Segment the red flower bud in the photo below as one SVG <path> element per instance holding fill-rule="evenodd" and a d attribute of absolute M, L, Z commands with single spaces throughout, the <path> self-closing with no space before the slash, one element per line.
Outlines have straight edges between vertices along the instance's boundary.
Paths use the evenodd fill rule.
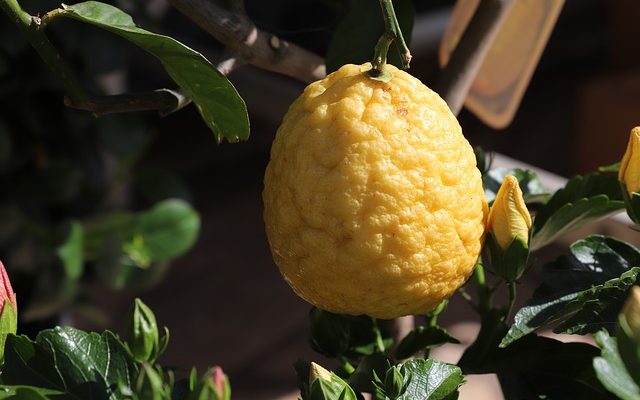
<path fill-rule="evenodd" d="M 15 312 L 17 312 L 17 308 L 16 297 L 11 285 L 8 275 L 4 266 L 0 260 L 0 310 L 7 300 L 10 302 Z"/>

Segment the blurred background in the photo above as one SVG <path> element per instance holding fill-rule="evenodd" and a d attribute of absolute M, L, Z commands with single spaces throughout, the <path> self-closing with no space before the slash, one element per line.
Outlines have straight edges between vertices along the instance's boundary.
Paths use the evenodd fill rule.
<path fill-rule="evenodd" d="M 5 16 L 0 14 L 0 236 L 0 256 L 10 273 L 21 305 L 24 333 L 61 323 L 96 329 L 107 326 L 119 332 L 134 296 L 140 296 L 156 313 L 159 323 L 170 327 L 172 340 L 163 361 L 164 365 L 197 366 L 221 365 L 230 376 L 236 399 L 273 399 L 295 391 L 294 360 L 322 359 L 308 347 L 308 305 L 293 295 L 273 264 L 263 229 L 261 191 L 270 145 L 282 116 L 304 87 L 304 83 L 248 66 L 237 69 L 229 77 L 247 103 L 252 127 L 248 142 L 218 145 L 193 106 L 163 118 L 152 112 L 94 118 L 88 113 L 64 108 L 62 87 Z M 640 2 L 633 0 L 567 0 L 511 126 L 501 130 L 491 129 L 465 109 L 458 118 L 470 143 L 565 177 L 620 160 L 631 128 L 640 124 Z M 105 270 L 90 259 L 83 275 L 70 284 L 56 250 L 68 239 L 71 221 L 85 221 L 115 210 L 142 212 L 168 197 L 184 199 L 200 214 L 200 234 L 192 250 L 170 263 L 158 262 L 141 268 L 131 253 L 117 254 L 118 265 Z M 84 84 L 94 92 L 112 94 L 174 86 L 157 61 L 133 46 L 109 33 L 71 21 L 53 23 L 50 38 L 81 74 Z M 267 2 L 246 0 L 247 13 L 259 27 L 324 56 L 334 30 L 346 9 L 346 2 L 323 0 L 279 0 Z M 410 72 L 429 86 L 438 78 L 438 49 L 455 1 L 414 1 L 415 17 L 411 46 L 413 58 Z M 169 34 L 215 60 L 222 47 L 163 0 L 114 2 L 148 30 Z M 34 15 L 57 7 L 58 2 L 41 0 L 22 5 Z M 122 272 L 122 256 L 135 271 L 121 281 L 112 277 Z M 462 324 L 452 333 L 462 336 L 476 328 Z M 462 304 L 457 321 L 474 317 Z"/>

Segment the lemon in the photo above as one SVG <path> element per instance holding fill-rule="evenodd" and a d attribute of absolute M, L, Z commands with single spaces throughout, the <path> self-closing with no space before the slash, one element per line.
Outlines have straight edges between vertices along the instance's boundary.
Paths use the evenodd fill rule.
<path fill-rule="evenodd" d="M 428 312 L 465 282 L 472 270 L 481 249 L 487 212 L 487 205 L 473 151 L 450 109 L 438 95 L 407 73 L 387 65 L 393 77 L 388 83 L 371 79 L 364 73 L 371 65 L 346 65 L 323 79 L 310 84 L 288 110 L 273 142 L 270 161 L 266 169 L 263 194 L 265 227 L 274 260 L 285 279 L 298 295 L 319 308 L 336 313 L 357 315 L 364 314 L 383 319 Z"/>

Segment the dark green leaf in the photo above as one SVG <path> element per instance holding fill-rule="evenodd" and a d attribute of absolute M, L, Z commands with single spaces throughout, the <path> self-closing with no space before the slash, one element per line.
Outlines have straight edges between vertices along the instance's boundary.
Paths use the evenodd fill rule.
<path fill-rule="evenodd" d="M 350 330 L 349 317 L 332 313 L 313 307 L 309 312 L 311 336 L 311 347 L 319 353 L 331 358 L 339 357 L 347 351 L 349 346 Z"/>
<path fill-rule="evenodd" d="M 544 201 L 548 196 L 548 192 L 544 187 L 538 176 L 534 171 L 517 168 L 495 168 L 488 171 L 483 178 L 483 184 L 488 203 L 493 201 L 505 177 L 509 175 L 516 176 L 523 194 L 526 203 L 533 202 Z"/>
<path fill-rule="evenodd" d="M 523 399 L 536 398 L 559 399 L 574 398 L 571 393 L 586 394 L 576 398 L 601 398 L 601 393 L 605 391 L 598 382 L 590 365 L 592 358 L 598 353 L 595 347 L 582 343 L 564 343 L 550 338 L 528 335 L 506 348 L 498 347 L 507 328 L 502 319 L 501 311 L 494 310 L 483 316 L 481 328 L 476 340 L 464 353 L 458 364 L 465 374 L 480 374 L 495 373 L 499 376 L 505 395 L 510 394 L 516 397 L 507 398 Z"/>
<path fill-rule="evenodd" d="M 355 391 L 372 393 L 376 390 L 373 384 L 374 377 L 374 373 L 383 380 L 386 372 L 390 365 L 389 359 L 383 354 L 380 353 L 376 353 L 371 355 L 363 357 L 358 366 L 349 379 L 349 384 Z"/>
<path fill-rule="evenodd" d="M 633 246 L 609 237 L 594 235 L 571 245 L 569 253 L 542 267 L 542 282 L 528 302 L 515 314 L 514 323 L 500 345 L 506 346 L 518 339 L 550 323 L 565 320 L 563 324 L 556 331 L 570 333 L 592 333 L 604 327 L 610 329 L 614 327 L 616 318 L 629 289 L 637 280 L 640 269 L 633 266 L 640 265 L 640 252 Z"/>
<path fill-rule="evenodd" d="M 174 199 L 162 201 L 141 215 L 137 230 L 137 234 L 141 235 L 146 250 L 151 260 L 156 261 L 166 261 L 183 254 L 195 243 L 199 232 L 200 220 L 198 213 L 185 201 Z"/>
<path fill-rule="evenodd" d="M 609 336 L 607 332 L 602 331 L 597 333 L 595 337 L 597 343 L 601 349 L 601 357 L 597 357 L 593 360 L 593 364 L 597 377 L 604 387 L 619 398 L 623 400 L 640 400 L 640 388 L 635 382 L 629 374 L 618 352 L 617 344 L 615 338 Z"/>
<path fill-rule="evenodd" d="M 399 366 L 405 375 L 406 391 L 397 400 L 413 400 L 417 399 L 426 400 L 454 400 L 458 398 L 458 389 L 465 382 L 462 373 L 459 367 L 430 359 L 425 360 L 412 360 L 400 365 Z"/>
<path fill-rule="evenodd" d="M 546 376 L 535 373 L 516 371 L 506 371 L 498 374 L 498 378 L 500 383 L 505 400 L 520 400 L 524 399 L 553 400 L 584 399 L 613 400 L 613 398 L 605 393 L 595 390 L 589 386 L 583 385 L 577 382 L 563 379 L 553 379 L 549 380 Z"/>
<path fill-rule="evenodd" d="M 335 314 L 314 308 L 310 311 L 311 331 L 311 344 L 312 348 L 320 353 L 329 357 L 336 357 L 343 355 L 350 357 L 358 357 L 372 354 L 378 351 L 378 347 L 374 330 L 374 320 L 367 316 L 354 316 Z M 385 349 L 392 345 L 392 341 L 387 331 L 383 330 L 382 332 Z"/>
<path fill-rule="evenodd" d="M 57 398 L 55 395 L 61 394 L 61 392 L 49 389 L 32 386 L 23 386 L 17 385 L 13 386 L 9 385 L 0 385 L 0 400 L 47 400 L 51 398 L 47 396 L 54 396 L 53 398 Z"/>
<path fill-rule="evenodd" d="M 361 64 L 372 60 L 373 54 L 373 49 L 384 30 L 384 23 L 379 4 L 368 0 L 355 0 L 349 10 L 344 16 L 334 31 L 326 55 L 327 72 L 332 72 L 345 64 Z M 393 4 L 405 41 L 409 44 L 413 27 L 415 12 L 412 1 L 406 0 L 395 0 Z M 392 42 L 388 55 L 388 63 L 401 67 L 400 57 L 395 45 Z"/>
<path fill-rule="evenodd" d="M 39 386 L 61 391 L 75 399 L 112 400 L 119 382 L 130 386 L 137 373 L 137 366 L 128 351 L 112 332 L 106 331 L 101 334 L 84 332 L 70 327 L 58 328 L 41 331 L 34 342 L 24 336 L 9 336 L 6 344 L 5 364 L 3 368 L 3 382 L 7 384 Z"/>
<path fill-rule="evenodd" d="M 482 371 L 492 359 L 497 350 L 500 341 L 508 329 L 503 320 L 504 314 L 501 310 L 493 309 L 482 315 L 481 328 L 474 342 L 466 349 L 458 363 L 463 370 L 465 374 L 472 373 L 483 373 L 477 371 Z"/>
<path fill-rule="evenodd" d="M 67 276 L 71 279 L 78 279 L 82 275 L 84 263 L 83 246 L 83 229 L 81 224 L 77 221 L 71 221 L 69 233 L 64 243 L 57 249 L 57 253 L 63 264 Z"/>
<path fill-rule="evenodd" d="M 201 54 L 170 37 L 153 33 L 137 27 L 129 15 L 108 4 L 94 1 L 89 1 L 64 7 L 63 15 L 106 29 L 122 37 L 147 51 L 160 60 L 168 74 L 187 94 L 192 99 L 205 122 L 214 133 L 217 140 L 221 141 L 223 137 L 232 142 L 247 139 L 249 135 L 249 122 L 245 103 L 230 82 Z"/>
<path fill-rule="evenodd" d="M 473 344 L 473 355 L 465 353 L 459 364 L 465 374 L 479 374 L 496 373 L 501 377 L 501 381 L 511 393 L 520 393 L 527 392 L 535 395 L 516 398 L 538 398 L 537 395 L 555 399 L 574 398 L 570 393 L 584 393 L 586 397 L 577 398 L 601 398 L 604 390 L 597 380 L 590 362 L 597 354 L 597 348 L 584 343 L 565 343 L 552 339 L 531 334 L 505 348 L 498 348 L 500 335 L 493 335 L 493 344 L 490 338 L 485 338 L 482 344 Z"/>
<path fill-rule="evenodd" d="M 410 357 L 417 352 L 438 347 L 446 343 L 460 343 L 457 339 L 449 334 L 446 330 L 438 326 L 421 326 L 414 329 L 404 337 L 397 347 L 396 352 L 396 357 L 399 359 L 404 359 Z"/>
<path fill-rule="evenodd" d="M 622 193 L 616 176 L 592 174 L 584 176 L 577 176 L 570 180 L 565 187 L 557 191 L 545 205 L 537 211 L 532 230 L 532 239 L 530 245 L 532 250 L 538 249 L 552 242 L 559 237 L 582 226 L 613 214 L 624 208 Z"/>

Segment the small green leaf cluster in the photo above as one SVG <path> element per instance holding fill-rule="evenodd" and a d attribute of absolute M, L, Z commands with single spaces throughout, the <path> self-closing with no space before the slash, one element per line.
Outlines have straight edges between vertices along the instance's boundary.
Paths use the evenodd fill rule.
<path fill-rule="evenodd" d="M 302 399 L 321 399 L 332 400 L 358 398 L 351 393 L 369 392 L 376 400 L 443 399 L 457 399 L 458 389 L 463 382 L 462 372 L 458 367 L 427 358 L 429 350 L 446 343 L 459 343 L 446 330 L 437 324 L 437 317 L 446 307 L 446 301 L 426 317 L 426 324 L 415 327 L 396 347 L 389 334 L 388 321 L 382 321 L 363 316 L 357 317 L 334 314 L 314 308 L 310 311 L 311 333 L 311 344 L 314 349 L 325 356 L 337 359 L 340 365 L 334 372 L 330 372 L 314 363 L 310 364 L 300 361 L 295 365 Z"/>
<path fill-rule="evenodd" d="M 175 371 L 161 366 L 156 361 L 162 354 L 168 343 L 169 336 L 166 327 L 164 337 L 160 340 L 155 315 L 141 300 L 136 299 L 131 315 L 126 340 L 107 330 L 101 333 L 87 332 L 69 327 L 58 327 L 41 331 L 33 341 L 24 335 L 9 335 L 5 347 L 5 359 L 0 378 L 0 399 L 70 399 L 175 400 L 229 400 L 231 395 L 228 379 L 219 367 L 212 367 L 199 378 L 196 370 L 192 369 L 188 377 L 177 379 Z"/>

